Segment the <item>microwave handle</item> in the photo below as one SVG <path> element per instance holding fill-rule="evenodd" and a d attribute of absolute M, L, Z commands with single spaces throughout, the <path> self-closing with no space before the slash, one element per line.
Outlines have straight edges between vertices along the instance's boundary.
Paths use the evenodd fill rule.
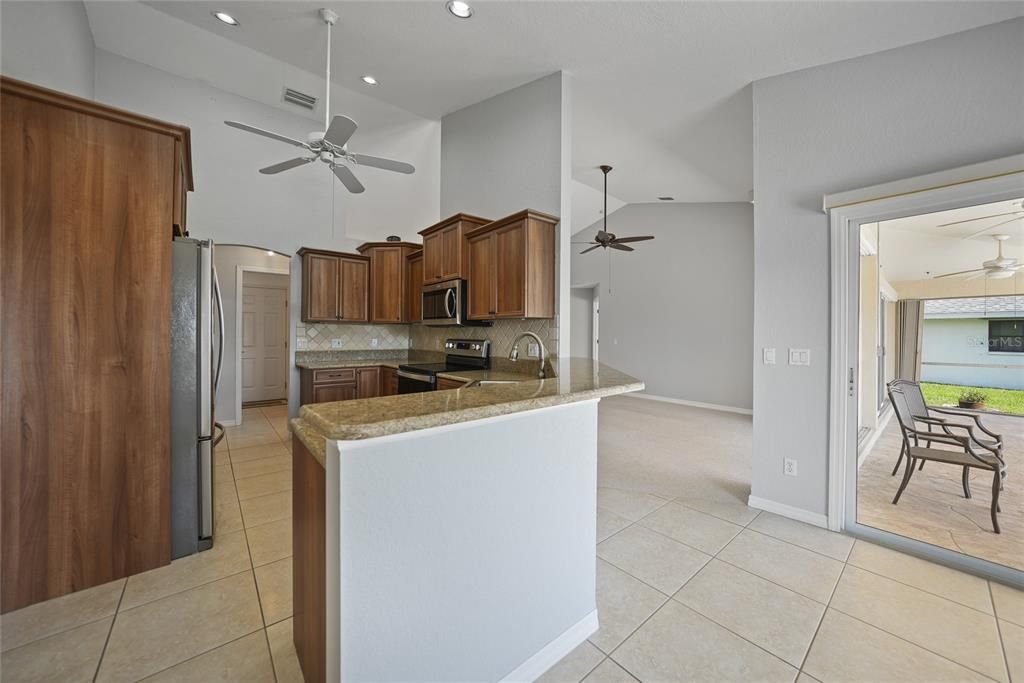
<path fill-rule="evenodd" d="M 447 315 L 450 319 L 456 317 L 456 310 L 457 302 L 455 290 L 451 288 L 446 291 L 445 298 L 445 306 Z"/>

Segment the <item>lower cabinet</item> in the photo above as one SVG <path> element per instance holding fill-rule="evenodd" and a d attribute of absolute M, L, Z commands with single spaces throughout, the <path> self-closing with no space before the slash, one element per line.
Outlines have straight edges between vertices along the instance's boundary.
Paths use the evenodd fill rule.
<path fill-rule="evenodd" d="M 394 368 L 377 366 L 350 368 L 302 369 L 300 375 L 300 405 L 317 403 L 341 401 L 397 394 L 397 375 Z"/>
<path fill-rule="evenodd" d="M 460 380 L 456 380 L 442 377 L 438 377 L 437 380 L 436 390 L 442 390 L 457 389 L 463 387 L 466 383 Z"/>
<path fill-rule="evenodd" d="M 380 396 L 387 396 L 396 395 L 399 393 L 398 388 L 398 377 L 396 369 L 388 366 L 382 366 L 380 370 Z"/>
<path fill-rule="evenodd" d="M 357 381 L 357 398 L 372 398 L 380 395 L 380 366 L 356 369 Z"/>

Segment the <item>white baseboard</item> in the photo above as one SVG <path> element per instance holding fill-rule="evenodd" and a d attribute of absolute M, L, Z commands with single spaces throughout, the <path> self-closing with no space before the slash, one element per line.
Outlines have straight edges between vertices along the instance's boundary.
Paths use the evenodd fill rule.
<path fill-rule="evenodd" d="M 597 631 L 599 627 L 598 611 L 596 609 L 590 613 L 520 665 L 505 677 L 501 679 L 502 683 L 526 683 L 534 681 Z"/>
<path fill-rule="evenodd" d="M 823 528 L 828 528 L 828 522 L 827 515 L 823 514 L 810 512 L 805 510 L 784 504 L 750 495 L 748 498 L 748 506 L 757 509 L 773 513 L 785 517 Z"/>
<path fill-rule="evenodd" d="M 686 400 L 649 394 L 644 392 L 633 392 L 625 395 L 630 397 L 671 403 L 693 407 L 747 415 L 752 415 L 752 410 L 730 406 Z"/>

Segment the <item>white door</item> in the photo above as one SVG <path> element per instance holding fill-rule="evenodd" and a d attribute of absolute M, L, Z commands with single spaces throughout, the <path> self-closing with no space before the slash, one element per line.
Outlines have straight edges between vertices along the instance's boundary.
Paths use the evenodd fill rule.
<path fill-rule="evenodd" d="M 287 398 L 287 303 L 288 293 L 287 289 L 243 285 L 241 337 L 242 399 L 243 403 Z"/>

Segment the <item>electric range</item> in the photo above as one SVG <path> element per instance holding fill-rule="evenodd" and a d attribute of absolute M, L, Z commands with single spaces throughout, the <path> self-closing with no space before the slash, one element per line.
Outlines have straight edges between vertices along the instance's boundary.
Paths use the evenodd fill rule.
<path fill-rule="evenodd" d="M 399 394 L 418 393 L 436 389 L 438 373 L 486 369 L 490 368 L 490 340 L 468 339 L 448 339 L 445 344 L 446 357 L 444 363 L 408 364 L 398 365 Z"/>

